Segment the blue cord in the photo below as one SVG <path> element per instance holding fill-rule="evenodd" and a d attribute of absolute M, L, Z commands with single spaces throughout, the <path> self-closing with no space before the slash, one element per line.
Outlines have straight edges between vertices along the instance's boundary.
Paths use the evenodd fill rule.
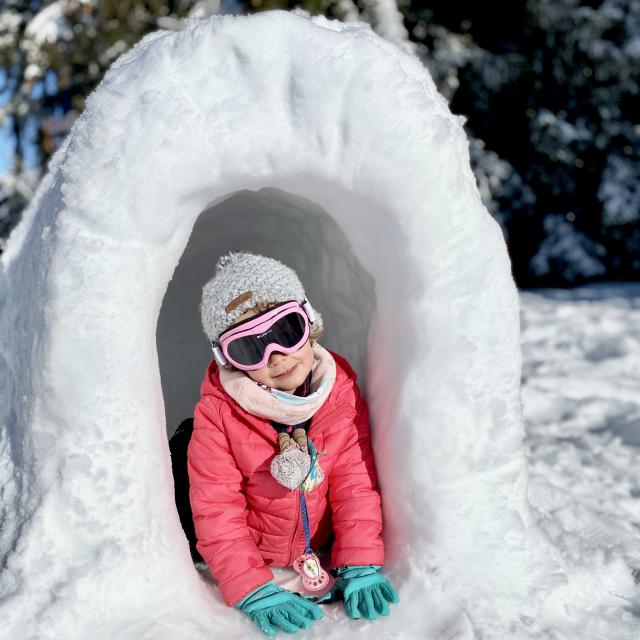
<path fill-rule="evenodd" d="M 310 537 L 310 531 L 308 515 L 305 496 L 304 491 L 300 490 L 300 505 L 303 522 L 305 537 L 305 554 L 311 554 Z"/>

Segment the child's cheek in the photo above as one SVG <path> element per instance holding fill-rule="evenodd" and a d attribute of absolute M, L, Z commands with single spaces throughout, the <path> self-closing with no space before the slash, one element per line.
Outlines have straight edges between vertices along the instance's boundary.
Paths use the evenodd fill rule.
<path fill-rule="evenodd" d="M 306 368 L 307 367 L 310 370 L 313 364 L 314 356 L 313 350 L 309 341 L 302 347 L 304 355 L 302 362 Z"/>

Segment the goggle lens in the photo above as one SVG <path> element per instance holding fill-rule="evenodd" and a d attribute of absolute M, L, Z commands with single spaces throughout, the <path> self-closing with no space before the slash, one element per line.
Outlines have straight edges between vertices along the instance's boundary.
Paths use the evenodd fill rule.
<path fill-rule="evenodd" d="M 230 341 L 226 346 L 226 350 L 229 357 L 234 362 L 244 366 L 252 366 L 261 362 L 268 346 L 272 344 L 276 344 L 289 350 L 301 341 L 305 333 L 306 323 L 299 311 L 292 311 L 277 320 L 263 332 L 253 335 L 246 335 Z"/>

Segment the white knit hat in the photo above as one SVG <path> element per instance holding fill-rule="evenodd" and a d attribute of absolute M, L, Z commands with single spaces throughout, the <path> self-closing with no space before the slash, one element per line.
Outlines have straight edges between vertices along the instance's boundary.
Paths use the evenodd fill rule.
<path fill-rule="evenodd" d="M 215 274 L 203 287 L 202 300 L 200 306 L 203 328 L 210 341 L 217 342 L 221 333 L 233 324 L 235 320 L 258 303 L 276 303 L 294 300 L 300 302 L 307 299 L 302 285 L 295 271 L 275 259 L 246 252 L 231 252 L 219 258 L 215 268 Z M 316 309 L 314 325 L 322 329 L 322 318 Z"/>

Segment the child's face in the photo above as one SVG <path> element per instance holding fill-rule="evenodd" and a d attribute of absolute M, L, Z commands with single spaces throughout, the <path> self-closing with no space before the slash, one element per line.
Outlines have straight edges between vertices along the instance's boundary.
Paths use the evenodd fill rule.
<path fill-rule="evenodd" d="M 244 372 L 252 379 L 265 385 L 285 392 L 292 393 L 303 383 L 311 370 L 313 363 L 313 353 L 309 338 L 304 345 L 296 352 L 287 354 L 274 350 L 270 355 L 266 366 L 256 370 Z M 246 319 L 256 314 L 252 309 L 239 317 L 236 322 Z"/>

